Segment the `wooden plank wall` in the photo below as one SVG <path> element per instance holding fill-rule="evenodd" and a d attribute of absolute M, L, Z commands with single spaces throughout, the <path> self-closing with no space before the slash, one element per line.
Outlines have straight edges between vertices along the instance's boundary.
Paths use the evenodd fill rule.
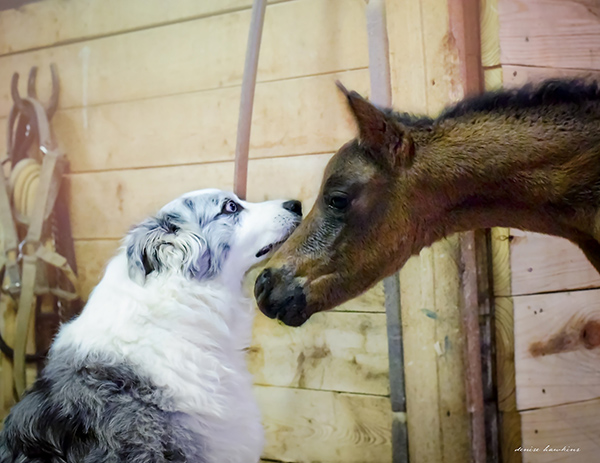
<path fill-rule="evenodd" d="M 597 461 L 600 447 L 600 294 L 600 275 L 587 261 L 577 247 L 565 240 L 516 230 L 499 229 L 494 232 L 496 319 L 497 327 L 499 403 L 503 418 L 503 461 L 523 461 L 529 463 L 555 462 L 586 463 Z M 497 0 L 498 53 L 489 53 L 489 61 L 484 63 L 491 82 L 512 86 L 549 77 L 600 77 L 600 11 L 596 2 L 537 0 Z"/>
<path fill-rule="evenodd" d="M 56 136 L 71 160 L 71 211 L 77 256 L 85 293 L 90 292 L 124 233 L 133 224 L 182 192 L 205 187 L 232 188 L 233 164 L 240 87 L 252 0 L 84 0 L 78 1 L 46 0 L 0 13 L 0 125 L 4 126 L 10 106 L 9 85 L 13 71 L 20 72 L 22 93 L 30 66 L 40 66 L 38 95 L 46 99 L 49 92 L 49 63 L 56 63 L 62 86 L 60 105 L 53 122 Z M 377 463 L 391 461 L 387 341 L 382 286 L 332 312 L 318 315 L 302 330 L 289 329 L 261 316 L 256 318 L 255 340 L 249 357 L 268 435 L 264 457 L 271 461 L 301 462 L 310 461 Z M 366 95 L 369 90 L 365 0 L 280 0 L 268 2 L 260 57 L 250 153 L 248 196 L 251 201 L 283 197 L 300 198 L 308 211 L 315 198 L 325 164 L 336 149 L 354 135 L 344 100 L 333 84 L 336 79 Z M 1 130 L 0 146 L 4 146 L 5 130 Z"/>

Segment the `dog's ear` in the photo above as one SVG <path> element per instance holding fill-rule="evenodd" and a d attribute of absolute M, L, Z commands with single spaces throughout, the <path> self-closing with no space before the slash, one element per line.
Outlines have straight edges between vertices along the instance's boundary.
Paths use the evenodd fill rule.
<path fill-rule="evenodd" d="M 190 278 L 201 279 L 212 276 L 219 271 L 217 263 L 213 261 L 209 244 L 200 236 L 184 227 L 182 217 L 175 213 L 169 213 L 150 218 L 131 230 L 127 237 L 125 242 L 128 265 L 128 273 L 131 280 L 143 286 L 149 273 L 165 271 L 179 272 Z"/>
<path fill-rule="evenodd" d="M 161 245 L 165 231 L 156 217 L 153 217 L 146 220 L 132 229 L 126 239 L 126 253 L 128 265 L 128 272 L 130 279 L 140 285 L 144 284 L 147 276 L 154 271 L 159 270 L 159 263 L 157 259 L 157 247 Z"/>
<path fill-rule="evenodd" d="M 400 167 L 411 167 L 414 155 L 414 145 L 408 129 L 365 99 L 355 91 L 348 91 L 339 81 L 335 83 L 346 97 L 359 129 L 359 142 L 374 156 L 376 160 L 393 169 Z"/>
<path fill-rule="evenodd" d="M 141 285 L 145 283 L 147 277 L 150 273 L 162 270 L 166 265 L 171 264 L 169 257 L 175 253 L 177 235 L 180 229 L 176 216 L 171 214 L 149 218 L 131 230 L 126 239 L 126 252 L 128 264 L 128 272 L 131 280 Z"/>

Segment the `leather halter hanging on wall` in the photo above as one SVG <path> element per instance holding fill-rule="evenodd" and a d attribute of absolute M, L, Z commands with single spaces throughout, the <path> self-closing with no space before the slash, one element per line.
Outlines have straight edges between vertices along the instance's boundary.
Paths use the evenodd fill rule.
<path fill-rule="evenodd" d="M 10 162 L 11 171 L 8 183 L 3 172 L 0 176 L 0 219 L 4 237 L 3 252 L 0 256 L 0 268 L 4 269 L 0 307 L 0 313 L 4 318 L 4 337 L 0 337 L 3 364 L 2 408 L 9 406 L 14 397 L 19 398 L 26 386 L 25 371 L 26 362 L 37 362 L 39 367 L 60 320 L 68 318 L 80 308 L 72 237 L 64 202 L 66 201 L 62 178 L 69 167 L 64 154 L 55 144 L 48 122 L 56 110 L 58 101 L 58 80 L 56 69 L 52 66 L 53 95 L 47 108 L 37 100 L 35 88 L 36 68 L 31 69 L 28 85 L 28 97 L 22 99 L 18 92 L 18 73 L 13 75 L 11 89 L 14 105 L 8 118 L 7 157 L 3 164 Z M 26 354 L 26 347 L 31 341 L 36 313 L 39 319 L 35 323 L 37 354 Z M 37 139 L 36 150 L 29 150 Z M 71 304 L 77 307 L 65 310 Z"/>

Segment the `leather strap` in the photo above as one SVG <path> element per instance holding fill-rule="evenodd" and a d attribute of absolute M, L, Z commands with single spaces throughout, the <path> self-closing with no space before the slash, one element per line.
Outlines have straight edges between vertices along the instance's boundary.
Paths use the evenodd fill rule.
<path fill-rule="evenodd" d="M 78 281 L 76 274 L 69 264 L 66 258 L 58 253 L 54 252 L 43 246 L 40 246 L 35 255 L 42 261 L 62 271 L 65 276 L 69 281 L 74 289 L 75 290 L 71 292 L 56 288 L 50 288 L 50 292 L 66 300 L 73 300 L 77 298 L 80 293 Z"/>
<path fill-rule="evenodd" d="M 0 376 L 0 412 L 8 413 L 9 409 L 15 404 L 15 397 L 13 377 L 13 363 L 9 357 L 2 355 L 2 373 Z M 15 301 L 8 294 L 0 294 L 0 315 L 3 319 L 4 332 L 3 335 L 6 342 L 12 344 L 14 341 L 14 330 L 16 311 Z"/>
<path fill-rule="evenodd" d="M 17 261 L 18 253 L 18 237 L 11 206 L 10 199 L 4 174 L 0 172 L 0 223 L 2 224 L 3 234 L 4 257 L 6 260 L 6 277 L 2 288 L 13 296 L 17 295 L 20 289 L 20 282 L 18 265 Z"/>
<path fill-rule="evenodd" d="M 44 108 L 40 103 L 35 100 L 28 98 L 23 100 L 32 105 L 35 110 L 38 122 L 40 150 L 45 153 L 43 160 L 35 203 L 26 238 L 20 246 L 23 260 L 22 271 L 22 287 L 17 314 L 14 347 L 14 367 L 13 374 L 16 392 L 19 396 L 24 392 L 26 384 L 25 375 L 25 360 L 27 339 L 32 325 L 34 311 L 36 282 L 39 267 L 38 262 L 38 252 L 41 248 L 40 242 L 44 223 L 51 213 L 59 191 L 61 181 L 66 165 L 63 153 L 53 147 L 54 146 Z"/>
<path fill-rule="evenodd" d="M 33 308 L 35 301 L 35 294 L 36 278 L 38 267 L 37 262 L 38 258 L 37 253 L 41 247 L 40 242 L 44 221 L 49 216 L 57 196 L 64 168 L 63 155 L 58 151 L 49 151 L 44 157 L 36 201 L 26 239 L 21 246 L 21 250 L 23 257 L 22 280 L 22 288 L 17 315 L 16 328 L 16 337 L 14 347 L 14 377 L 17 394 L 20 396 L 25 391 L 25 356 L 26 344 L 32 320 Z"/>

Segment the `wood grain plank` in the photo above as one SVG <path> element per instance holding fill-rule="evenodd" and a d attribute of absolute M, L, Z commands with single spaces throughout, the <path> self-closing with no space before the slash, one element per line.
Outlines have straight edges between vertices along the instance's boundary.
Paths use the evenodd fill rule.
<path fill-rule="evenodd" d="M 385 300 L 384 287 L 383 282 L 379 282 L 371 289 L 359 296 L 341 305 L 332 311 L 341 312 L 353 311 L 360 312 L 380 312 L 385 313 L 385 308 L 384 304 Z"/>
<path fill-rule="evenodd" d="M 237 12 L 190 21 L 72 44 L 0 57 L 0 117 L 6 117 L 10 107 L 9 86 L 12 73 L 16 71 L 25 77 L 33 64 L 40 67 L 38 91 L 42 99 L 46 100 L 50 90 L 49 65 L 56 62 L 61 82 L 60 108 L 82 107 L 218 88 L 240 84 L 250 18 L 250 10 Z M 368 67 L 367 42 L 363 0 L 299 0 L 271 6 L 265 18 L 257 81 L 267 81 Z M 21 78 L 21 89 L 24 94 L 26 79 Z M 227 43 L 227 52 L 223 52 L 222 43 Z"/>
<path fill-rule="evenodd" d="M 92 290 L 98 283 L 103 275 L 104 271 L 109 260 L 116 254 L 117 250 L 121 243 L 121 240 L 94 240 L 90 241 L 84 240 L 76 240 L 74 244 L 78 268 L 78 276 L 81 292 L 80 296 L 85 300 L 87 300 Z"/>
<path fill-rule="evenodd" d="M 578 247 L 567 240 L 547 235 L 537 234 L 511 229 L 511 262 L 512 294 L 517 295 L 530 294 L 553 291 L 562 291 L 575 289 L 600 287 L 600 276 Z"/>
<path fill-rule="evenodd" d="M 384 397 L 273 387 L 255 386 L 255 393 L 261 407 L 266 434 L 266 442 L 263 458 L 270 460 L 278 460 L 292 462 L 365 463 L 391 463 L 391 413 L 388 399 Z"/>
<path fill-rule="evenodd" d="M 522 413 L 523 447 L 529 451 L 523 452 L 523 462 L 528 463 L 591 463 L 597 461 L 600 450 L 600 399 L 561 406 L 538 409 Z"/>
<path fill-rule="evenodd" d="M 586 69 L 565 69 L 542 67 L 516 66 L 512 65 L 502 65 L 503 81 L 507 87 L 518 87 L 530 82 L 536 83 L 548 78 L 582 78 L 590 80 L 600 79 L 600 72 Z"/>
<path fill-rule="evenodd" d="M 503 88 L 503 84 L 502 67 L 497 67 L 495 68 L 484 69 L 484 82 L 486 90 L 495 90 Z"/>
<path fill-rule="evenodd" d="M 511 294 L 510 230 L 504 227 L 495 227 L 490 230 L 491 239 L 493 294 L 493 315 L 492 328 L 494 332 L 495 364 L 496 369 L 494 377 L 496 393 L 497 421 L 499 456 L 499 460 L 504 463 L 522 463 L 522 454 L 513 450 L 522 444 L 520 415 L 516 408 L 516 395 L 514 349 L 514 316 L 511 298 L 500 298 L 496 296 Z M 501 66 L 484 69 L 485 90 L 500 90 L 503 86 L 503 71 Z M 497 14 L 497 1 L 494 5 Z M 499 37 L 497 44 L 499 48 Z M 488 3 L 487 8 L 492 4 Z"/>
<path fill-rule="evenodd" d="M 494 301 L 495 317 L 496 376 L 497 398 L 497 403 L 499 414 L 500 448 L 501 462 L 506 463 L 522 463 L 522 453 L 514 451 L 522 445 L 520 414 L 517 409 L 516 392 L 517 392 L 515 366 L 514 327 L 514 311 L 512 297 L 495 297 Z M 506 250 L 499 253 L 494 249 L 494 279 L 498 273 L 497 267 L 506 268 L 508 252 L 508 241 L 504 240 L 494 246 Z M 506 236 L 509 230 L 496 228 L 492 230 L 493 240 L 499 236 Z M 495 286 L 496 290 L 500 288 L 510 291 L 510 278 L 503 278 L 509 283 Z M 510 267 L 508 271 L 500 272 L 504 276 L 510 276 Z"/>
<path fill-rule="evenodd" d="M 463 357 L 464 341 L 459 307 L 459 289 L 458 274 L 453 273 L 453 267 L 459 259 L 456 243 L 458 237 L 454 236 L 422 251 L 418 257 L 410 260 L 400 272 L 401 282 L 403 317 L 403 334 L 407 396 L 407 405 L 411 460 L 419 462 L 438 461 L 461 462 L 461 454 L 468 454 L 470 449 L 469 436 L 469 415 L 467 410 L 463 376 L 457 381 L 456 372 L 464 369 Z M 443 454 L 445 439 L 455 438 L 454 443 L 449 443 L 451 451 Z M 415 421 L 428 432 L 412 431 Z M 450 275 L 457 279 L 452 281 Z M 410 441 L 415 443 L 411 448 Z"/>
<path fill-rule="evenodd" d="M 470 461 L 470 417 L 466 405 L 466 400 L 462 321 L 459 315 L 458 244 L 455 236 L 436 244 L 408 262 L 401 272 L 403 331 L 410 461 L 416 463 L 439 462 L 449 463 Z M 455 37 L 451 32 L 448 11 L 449 6 L 447 1 L 428 2 L 426 6 L 418 0 L 388 1 L 388 32 L 390 40 L 390 61 L 394 106 L 400 110 L 435 115 L 446 105 L 463 96 L 463 84 L 460 69 L 460 56 Z"/>
<path fill-rule="evenodd" d="M 260 314 L 255 318 L 252 347 L 249 356 L 249 366 L 256 384 L 303 388 L 347 392 L 355 392 L 379 395 L 389 395 L 388 358 L 385 313 L 343 313 L 329 312 L 316 315 L 301 329 L 287 327 Z"/>
<path fill-rule="evenodd" d="M 69 176 L 71 192 L 70 210 L 74 239 L 118 239 L 124 236 L 131 226 L 139 222 L 146 216 L 155 212 L 170 200 L 186 192 L 203 188 L 213 187 L 232 190 L 233 162 L 219 163 L 105 172 L 85 174 L 73 174 Z"/>
<path fill-rule="evenodd" d="M 483 0 L 480 7 L 481 11 L 481 66 L 486 67 L 498 66 L 500 63 L 500 22 L 498 12 L 498 0 Z"/>
<path fill-rule="evenodd" d="M 504 411 L 500 413 L 500 424 L 501 436 L 500 445 L 501 463 L 523 463 L 523 452 L 514 451 L 523 445 L 522 440 L 521 413 L 515 410 L 513 411 Z"/>
<path fill-rule="evenodd" d="M 517 406 L 519 410 L 543 407 L 592 399 L 600 396 L 600 303 L 600 290 L 583 291 L 514 297 L 515 328 L 515 361 L 517 393 Z"/>
<path fill-rule="evenodd" d="M 0 12 L 0 55 L 21 52 L 29 49 L 53 46 L 63 43 L 67 43 L 167 24 L 251 7 L 252 0 L 178 0 L 174 2 L 167 2 L 160 0 L 82 0 L 75 1 L 54 0 L 40 2 Z M 283 0 L 270 0 L 269 3 L 276 3 Z"/>
<path fill-rule="evenodd" d="M 247 200 L 256 202 L 274 199 L 280 199 L 291 198 L 301 200 L 303 204 L 303 209 L 306 213 L 311 209 L 318 194 L 322 179 L 324 169 L 332 156 L 332 153 L 314 155 L 296 156 L 281 158 L 253 159 L 249 163 Z"/>
<path fill-rule="evenodd" d="M 571 0 L 560 1 L 552 0 L 504 0 L 499 2 L 501 58 L 501 64 L 555 67 L 560 68 L 593 69 L 600 70 L 600 8 L 596 2 Z"/>
<path fill-rule="evenodd" d="M 511 236 L 510 229 L 503 227 L 496 227 L 491 230 L 491 236 L 492 256 L 494 296 L 508 296 L 512 294 L 511 280 L 510 243 Z"/>
<path fill-rule="evenodd" d="M 81 109 L 59 110 L 52 121 L 54 132 L 59 145 L 69 156 L 72 172 L 84 172 L 142 167 L 150 167 L 230 160 L 234 159 L 240 87 L 229 88 L 90 107 L 84 115 Z M 343 96 L 333 84 L 339 78 L 348 87 L 367 94 L 369 78 L 367 69 L 348 72 L 258 84 L 256 90 L 250 151 L 250 158 L 259 158 L 316 153 L 332 152 L 354 136 L 354 124 Z M 5 146 L 6 130 L 0 130 L 0 146 Z M 0 119 L 0 128 L 5 126 L 7 119 Z"/>
<path fill-rule="evenodd" d="M 495 315 L 496 343 L 498 407 L 500 411 L 513 411 L 517 410 L 516 401 L 516 394 L 514 338 L 514 310 L 512 297 L 495 297 Z"/>
<path fill-rule="evenodd" d="M 172 199 L 186 192 L 203 188 L 218 188 L 231 191 L 233 174 L 233 162 L 223 162 L 142 169 L 74 174 L 69 175 L 72 193 L 70 207 L 74 239 L 121 239 L 129 228 L 157 210 Z M 249 165 L 248 200 L 253 201 L 281 198 L 296 198 L 302 200 L 307 211 L 316 197 L 321 180 L 322 172 L 331 154 L 252 160 Z"/>

